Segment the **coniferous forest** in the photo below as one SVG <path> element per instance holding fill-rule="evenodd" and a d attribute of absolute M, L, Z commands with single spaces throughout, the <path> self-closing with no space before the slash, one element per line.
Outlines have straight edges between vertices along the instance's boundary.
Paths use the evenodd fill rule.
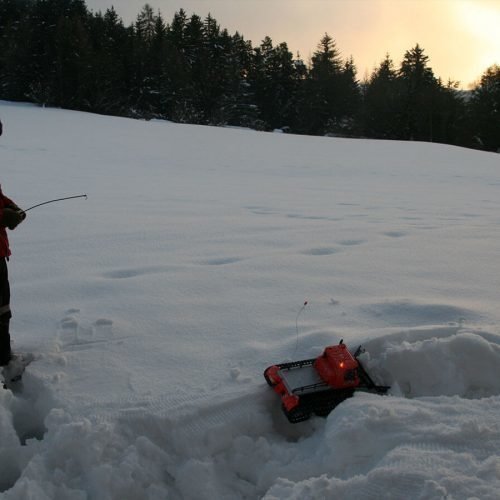
<path fill-rule="evenodd" d="M 305 62 L 291 53 L 285 42 L 275 45 L 268 36 L 257 47 L 238 33 L 231 34 L 212 17 L 188 16 L 181 8 L 168 22 L 147 3 L 139 13 L 134 23 L 127 27 L 113 8 L 96 13 L 90 11 L 83 0 L 0 0 L 0 99 L 33 102 L 41 105 L 146 119 L 160 118 L 182 123 L 242 126 L 262 130 L 280 129 L 298 134 L 431 141 L 497 151 L 500 147 L 500 66 L 487 68 L 470 92 L 460 91 L 458 82 L 444 82 L 435 76 L 424 49 L 417 44 L 406 51 L 399 66 L 395 65 L 390 55 L 386 55 L 372 74 L 360 81 L 353 58 L 344 59 L 333 38 L 326 33 L 322 36 L 310 61 Z"/>

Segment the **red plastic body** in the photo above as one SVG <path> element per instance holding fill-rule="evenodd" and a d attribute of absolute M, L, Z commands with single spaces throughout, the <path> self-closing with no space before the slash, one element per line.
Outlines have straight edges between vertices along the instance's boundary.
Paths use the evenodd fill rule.
<path fill-rule="evenodd" d="M 314 363 L 314 367 L 320 376 L 327 384 L 336 389 L 351 388 L 356 387 L 361 383 L 358 374 L 358 363 L 348 350 L 345 344 L 326 347 L 322 355 L 317 358 Z"/>
<path fill-rule="evenodd" d="M 278 372 L 280 368 L 274 365 L 265 370 L 266 377 L 272 385 L 275 392 L 280 395 L 283 404 L 287 411 L 290 411 L 294 408 L 299 405 L 299 397 L 293 394 L 289 393 Z"/>

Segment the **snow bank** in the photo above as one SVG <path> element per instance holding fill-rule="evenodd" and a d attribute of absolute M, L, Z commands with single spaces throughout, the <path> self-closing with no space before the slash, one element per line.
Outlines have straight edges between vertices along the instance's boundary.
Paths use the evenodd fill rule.
<path fill-rule="evenodd" d="M 321 498 L 476 498 L 495 499 L 500 485 L 500 425 L 498 419 L 500 408 L 500 337 L 491 333 L 444 327 L 434 329 L 407 331 L 378 338 L 368 343 L 379 356 L 362 355 L 374 376 L 390 376 L 393 392 L 385 397 L 359 393 L 339 406 L 327 419 L 314 419 L 292 427 L 279 410 L 278 397 L 263 384 L 236 392 L 195 398 L 187 393 L 165 403 L 152 398 L 149 407 L 123 409 L 112 419 L 91 420 L 69 414 L 61 409 L 53 409 L 45 420 L 47 431 L 43 440 L 29 439 L 23 447 L 10 421 L 17 411 L 12 405 L 17 400 L 8 391 L 2 392 L 2 451 L 4 476 L 4 498 L 101 498 L 105 499 L 214 498 L 316 499 Z"/>
<path fill-rule="evenodd" d="M 500 490 L 500 407 L 500 341 L 497 275 L 492 271 L 500 256 L 499 156 L 440 145 L 304 137 L 121 119 L 0 102 L 0 112 L 5 128 L 0 144 L 2 190 L 24 207 L 52 198 L 86 192 L 90 198 L 35 209 L 11 236 L 14 254 L 8 266 L 12 282 L 14 349 L 37 352 L 37 359 L 27 368 L 21 392 L 0 391 L 0 499 L 31 499 L 254 499 L 381 498 L 388 499 L 497 498 Z M 352 350 L 360 343 L 367 349 L 362 358 L 373 377 L 392 386 L 389 396 L 359 394 L 341 404 L 328 418 L 290 425 L 282 414 L 277 396 L 266 384 L 261 373 L 269 365 L 289 359 L 309 358 L 343 338 Z"/>
<path fill-rule="evenodd" d="M 397 385 L 405 397 L 444 396 L 459 396 L 463 398 L 480 398 L 500 395 L 500 346 L 498 337 L 465 329 L 446 329 L 425 332 L 428 336 L 431 332 L 437 335 L 426 339 L 414 341 L 402 340 L 401 336 L 393 336 L 390 340 L 377 338 L 377 342 L 384 342 L 384 351 L 377 361 L 368 363 L 370 367 L 379 368 L 389 383 Z"/>

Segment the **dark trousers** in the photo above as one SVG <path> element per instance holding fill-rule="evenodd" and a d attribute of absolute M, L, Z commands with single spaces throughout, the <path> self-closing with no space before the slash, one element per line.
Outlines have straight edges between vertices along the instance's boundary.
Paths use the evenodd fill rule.
<path fill-rule="evenodd" d="M 10 289 L 8 277 L 8 272 L 6 258 L 0 256 L 0 366 L 8 364 L 11 356 L 11 350 L 9 329 L 9 325 L 11 317 L 10 304 Z"/>

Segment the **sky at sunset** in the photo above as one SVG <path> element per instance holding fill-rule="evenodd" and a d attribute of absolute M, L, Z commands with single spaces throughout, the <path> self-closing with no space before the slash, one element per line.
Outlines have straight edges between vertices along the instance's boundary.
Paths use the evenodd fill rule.
<path fill-rule="evenodd" d="M 491 64 L 500 64 L 500 0 L 149 0 L 150 5 L 161 12 L 166 22 L 170 22 L 175 12 L 182 8 L 190 15 L 194 13 L 202 17 L 210 13 L 219 23 L 231 33 L 238 31 L 256 47 L 265 36 L 270 36 L 275 45 L 284 41 L 295 55 L 298 51 L 304 60 L 308 61 L 325 31 L 336 40 L 337 47 L 344 58 L 352 56 L 358 69 L 358 76 L 361 80 L 372 71 L 388 53 L 398 66 L 405 51 L 419 43 L 430 58 L 430 65 L 436 75 L 446 81 L 450 78 L 460 81 L 462 87 L 466 88 L 480 77 Z M 95 11 L 104 10 L 113 5 L 126 24 L 133 22 L 146 0 L 86 0 L 88 7 Z"/>

